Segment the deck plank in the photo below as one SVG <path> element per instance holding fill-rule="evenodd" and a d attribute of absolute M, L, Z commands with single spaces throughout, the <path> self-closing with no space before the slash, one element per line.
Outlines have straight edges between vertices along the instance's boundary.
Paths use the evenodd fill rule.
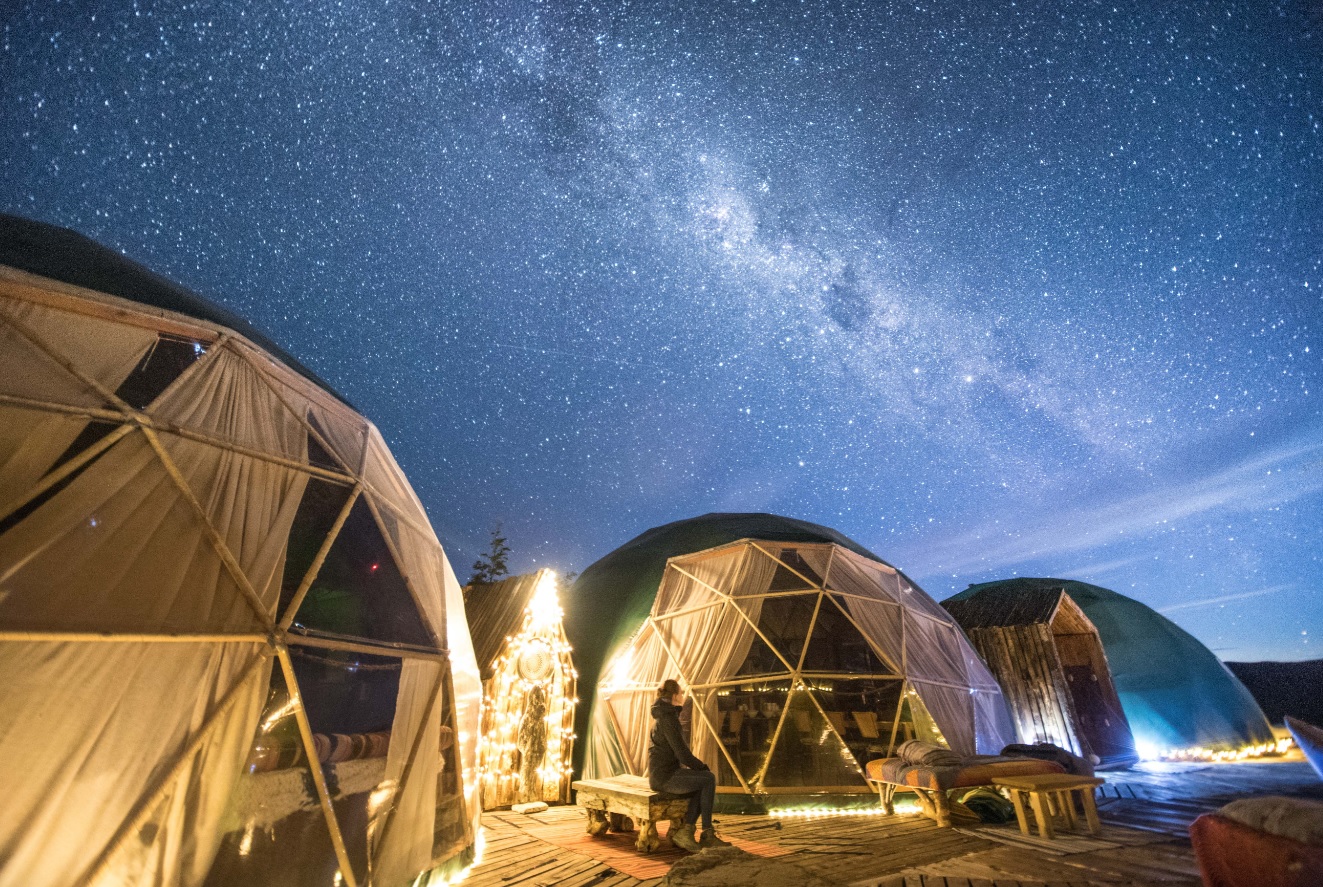
<path fill-rule="evenodd" d="M 1323 799 L 1323 787 L 1303 760 L 1226 764 L 1142 765 L 1130 771 L 1105 774 L 1109 781 L 1097 795 L 1103 827 L 1099 835 L 1065 832 L 1054 841 L 1020 834 L 1016 825 L 940 827 L 917 814 L 837 816 L 816 819 L 719 815 L 717 829 L 727 837 L 786 852 L 783 858 L 826 880 L 861 887 L 1097 887 L 1146 884 L 1164 887 L 1196 887 L 1200 880 L 1187 835 L 1191 820 L 1240 796 L 1278 794 Z M 578 808 L 566 805 L 528 816 L 495 810 L 483 816 L 485 844 L 481 862 L 471 871 L 466 887 L 660 887 L 661 877 L 638 879 L 616 869 L 606 849 L 576 841 L 595 855 L 558 844 L 556 835 L 579 834 L 585 815 Z M 654 859 L 669 864 L 680 857 L 665 843 Z"/>

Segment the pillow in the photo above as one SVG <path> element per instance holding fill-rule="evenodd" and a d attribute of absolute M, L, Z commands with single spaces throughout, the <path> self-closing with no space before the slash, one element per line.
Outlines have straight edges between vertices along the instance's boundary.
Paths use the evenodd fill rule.
<path fill-rule="evenodd" d="M 957 753 L 937 745 L 919 740 L 909 740 L 901 745 L 897 750 L 896 754 L 909 764 L 916 766 L 934 767 L 939 766 L 960 766 L 963 762 L 963 757 Z"/>
<path fill-rule="evenodd" d="M 1220 814 L 1257 830 L 1294 840 L 1310 846 L 1323 847 L 1323 802 L 1276 796 L 1265 796 L 1234 801 L 1222 808 Z"/>

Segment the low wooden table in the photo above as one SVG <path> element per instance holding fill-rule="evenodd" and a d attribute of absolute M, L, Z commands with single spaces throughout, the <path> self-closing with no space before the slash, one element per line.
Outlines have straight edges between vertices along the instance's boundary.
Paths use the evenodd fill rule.
<path fill-rule="evenodd" d="M 624 775 L 605 779 L 580 780 L 573 783 L 577 805 L 586 809 L 588 819 L 587 832 L 595 836 L 604 834 L 608 829 L 619 832 L 633 831 L 633 823 L 638 825 L 637 849 L 645 853 L 651 853 L 659 847 L 661 841 L 656 826 L 657 821 L 669 820 L 672 834 L 683 825 L 683 820 L 688 809 L 689 799 L 651 790 L 647 780 L 643 777 Z"/>
<path fill-rule="evenodd" d="M 1089 833 L 1097 835 L 1101 830 L 1094 795 L 1094 788 L 1105 783 L 1105 779 L 1065 774 L 994 778 L 992 784 L 1009 790 L 1015 809 L 1020 832 L 1027 836 L 1031 834 L 1026 809 L 1025 795 L 1037 821 L 1040 837 L 1054 839 L 1053 814 L 1062 816 L 1068 828 L 1075 829 L 1077 822 L 1074 795 L 1078 794 Z"/>

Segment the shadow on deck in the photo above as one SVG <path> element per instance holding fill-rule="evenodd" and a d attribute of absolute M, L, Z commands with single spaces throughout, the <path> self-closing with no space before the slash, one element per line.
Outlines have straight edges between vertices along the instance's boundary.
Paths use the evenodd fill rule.
<path fill-rule="evenodd" d="M 719 831 L 756 852 L 783 857 L 833 883 L 863 887 L 1079 887 L 1086 885 L 1161 885 L 1165 887 L 1196 887 L 1200 881 L 1187 833 L 1193 818 L 1240 797 L 1272 794 L 1323 799 L 1323 787 L 1307 763 L 1297 759 L 1227 764 L 1144 764 L 1132 770 L 1102 774 L 1109 780 L 1097 796 L 1103 827 L 1100 836 L 1064 833 L 1053 840 L 1022 836 L 1014 823 L 942 829 L 917 814 L 789 819 L 727 815 L 718 817 Z M 472 871 L 464 887 L 654 887 L 681 854 L 668 845 L 648 858 L 636 853 L 624 838 L 609 847 L 592 846 L 592 857 L 582 851 L 583 813 L 576 807 L 559 807 L 528 817 L 500 810 L 483 815 L 485 846 L 482 862 Z"/>

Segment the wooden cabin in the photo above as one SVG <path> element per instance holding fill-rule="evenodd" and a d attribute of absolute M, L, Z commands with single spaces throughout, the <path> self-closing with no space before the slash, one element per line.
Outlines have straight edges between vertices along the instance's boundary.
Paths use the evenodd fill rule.
<path fill-rule="evenodd" d="M 1022 743 L 1050 742 L 1081 756 L 1097 755 L 1103 769 L 1127 767 L 1138 761 L 1134 739 L 1117 693 L 1097 628 L 1063 588 L 1036 588 L 1017 593 L 1011 601 L 949 600 L 942 604 L 953 615 L 1001 685 Z"/>
<path fill-rule="evenodd" d="M 483 687 L 478 773 L 483 810 L 541 801 L 550 804 L 569 803 L 577 678 L 563 626 L 556 573 L 546 569 L 492 583 L 471 585 L 465 589 L 465 606 Z"/>

